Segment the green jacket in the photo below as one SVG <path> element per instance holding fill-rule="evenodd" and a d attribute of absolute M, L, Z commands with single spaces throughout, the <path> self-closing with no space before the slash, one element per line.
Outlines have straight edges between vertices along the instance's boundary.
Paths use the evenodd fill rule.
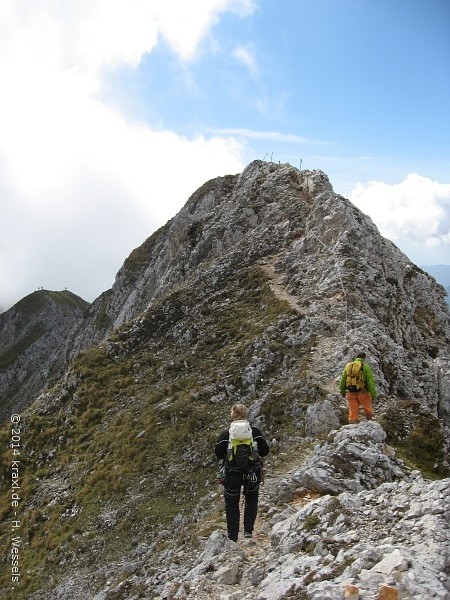
<path fill-rule="evenodd" d="M 375 384 L 374 375 L 372 370 L 369 364 L 365 362 L 360 358 L 356 358 L 355 361 L 362 362 L 363 366 L 364 380 L 366 389 L 372 397 L 374 399 L 376 399 L 378 395 L 377 389 Z M 345 395 L 347 390 L 346 389 L 346 373 L 344 368 L 340 381 L 340 391 L 341 395 Z"/>

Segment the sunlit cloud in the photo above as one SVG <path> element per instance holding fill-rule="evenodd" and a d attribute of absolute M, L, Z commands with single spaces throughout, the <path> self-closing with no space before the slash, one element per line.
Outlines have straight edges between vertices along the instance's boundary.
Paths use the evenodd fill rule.
<path fill-rule="evenodd" d="M 390 185 L 379 181 L 371 181 L 366 184 L 359 183 L 350 195 L 350 200 L 364 212 L 369 215 L 378 227 L 383 235 L 396 242 L 419 242 L 429 247 L 450 246 L 450 184 L 442 184 L 414 173 L 409 175 L 399 184 Z"/>

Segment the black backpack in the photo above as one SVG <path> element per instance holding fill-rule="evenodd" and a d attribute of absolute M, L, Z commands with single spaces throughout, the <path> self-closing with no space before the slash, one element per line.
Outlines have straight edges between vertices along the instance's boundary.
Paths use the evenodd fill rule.
<path fill-rule="evenodd" d="M 258 459 L 257 444 L 254 442 L 251 427 L 248 421 L 240 420 L 232 423 L 229 429 L 229 438 L 226 463 L 227 469 L 243 474 L 253 472 Z"/>

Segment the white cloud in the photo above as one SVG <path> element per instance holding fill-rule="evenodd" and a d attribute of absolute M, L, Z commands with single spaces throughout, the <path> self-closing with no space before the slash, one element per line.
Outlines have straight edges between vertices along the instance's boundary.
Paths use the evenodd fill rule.
<path fill-rule="evenodd" d="M 187 60 L 193 56 L 200 41 L 217 21 L 221 13 L 228 11 L 244 16 L 251 14 L 255 9 L 255 0 L 197 0 L 189 2 L 181 0 L 165 0 L 158 4 L 157 21 L 161 33 L 174 50 L 183 58 Z"/>
<path fill-rule="evenodd" d="M 148 124 L 138 123 L 100 100 L 104 71 L 121 66 L 135 67 L 163 38 L 181 60 L 193 60 L 201 41 L 223 12 L 232 11 L 244 15 L 255 10 L 252 0 L 201 0 L 189 3 L 179 0 L 2 0 L 0 11 L 0 132 L 0 302 L 4 308 L 39 286 L 58 289 L 65 285 L 89 300 L 111 285 L 115 272 L 132 248 L 140 243 L 158 226 L 174 215 L 193 191 L 207 179 L 220 174 L 237 172 L 242 168 L 241 147 L 237 141 L 224 137 L 186 139 L 170 131 L 160 131 Z"/>
<path fill-rule="evenodd" d="M 296 134 L 289 134 L 273 131 L 261 131 L 242 128 L 224 128 L 212 130 L 219 135 L 228 135 L 232 136 L 252 139 L 273 141 L 278 142 L 299 143 L 306 144 L 314 144 L 321 145 L 331 143 L 326 141 L 316 140 L 300 136 Z"/>
<path fill-rule="evenodd" d="M 450 184 L 442 184 L 417 174 L 409 174 L 401 183 L 391 185 L 377 181 L 371 181 L 363 186 L 360 182 L 350 195 L 350 200 L 364 212 L 369 215 L 378 227 L 383 235 L 400 245 L 414 243 L 422 244 L 430 248 L 450 246 Z"/>
<path fill-rule="evenodd" d="M 257 60 L 254 51 L 248 47 L 244 46 L 239 46 L 234 50 L 233 55 L 239 63 L 243 65 L 254 79 L 258 73 L 258 69 Z"/>

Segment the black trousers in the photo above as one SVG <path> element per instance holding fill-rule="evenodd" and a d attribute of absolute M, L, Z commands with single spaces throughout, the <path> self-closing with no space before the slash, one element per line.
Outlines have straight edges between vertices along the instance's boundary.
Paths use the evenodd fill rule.
<path fill-rule="evenodd" d="M 260 478 L 260 474 L 243 474 L 231 472 L 226 475 L 224 488 L 225 511 L 226 515 L 228 538 L 234 541 L 238 540 L 240 521 L 240 506 L 241 490 L 245 498 L 244 513 L 244 532 L 253 533 L 254 525 L 257 516 Z"/>

